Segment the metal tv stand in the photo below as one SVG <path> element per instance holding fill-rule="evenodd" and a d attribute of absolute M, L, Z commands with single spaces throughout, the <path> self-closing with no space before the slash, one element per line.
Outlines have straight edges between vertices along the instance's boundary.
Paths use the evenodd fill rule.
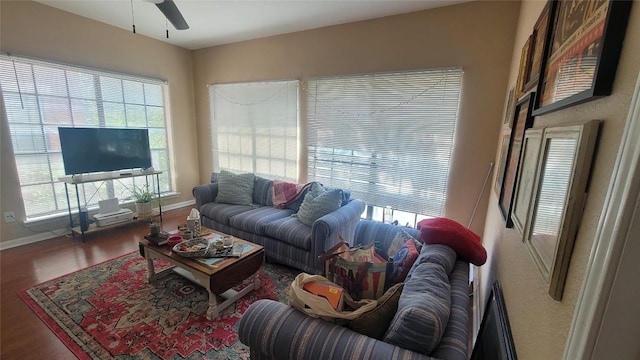
<path fill-rule="evenodd" d="M 116 180 L 120 179 L 144 176 L 146 177 L 155 175 L 156 179 L 156 188 L 158 199 L 160 200 L 160 190 L 159 176 L 163 171 L 123 170 L 122 171 L 81 174 L 61 177 L 58 179 L 63 182 L 65 186 L 65 191 L 68 208 L 69 222 L 72 235 L 81 234 L 83 242 L 85 239 L 85 233 L 109 229 L 133 222 L 142 219 L 134 217 L 134 219 L 106 226 L 98 227 L 93 224 L 88 226 L 87 229 L 79 225 L 75 227 L 72 212 L 72 207 L 69 194 L 68 186 L 71 185 L 75 186 L 78 215 L 80 216 L 81 203 L 78 188 L 79 184 L 95 182 L 103 182 L 109 180 Z M 158 202 L 159 207 L 158 213 L 160 220 L 162 224 L 162 210 L 161 201 Z"/>

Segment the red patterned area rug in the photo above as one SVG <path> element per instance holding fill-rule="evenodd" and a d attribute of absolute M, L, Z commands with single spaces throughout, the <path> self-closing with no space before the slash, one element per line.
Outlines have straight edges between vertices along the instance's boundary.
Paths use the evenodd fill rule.
<path fill-rule="evenodd" d="M 206 319 L 208 296 L 203 288 L 172 272 L 148 285 L 146 262 L 139 253 L 135 252 L 41 284 L 20 292 L 20 296 L 31 308 L 79 359 L 249 359 L 249 349 L 238 340 L 237 323 L 249 305 L 260 299 L 270 299 L 286 302 L 286 289 L 298 272 L 282 266 L 265 263 L 259 274 L 261 286 L 246 295 L 234 305 L 224 310 L 218 318 L 210 321 Z M 235 289 L 243 288 L 244 283 Z"/>

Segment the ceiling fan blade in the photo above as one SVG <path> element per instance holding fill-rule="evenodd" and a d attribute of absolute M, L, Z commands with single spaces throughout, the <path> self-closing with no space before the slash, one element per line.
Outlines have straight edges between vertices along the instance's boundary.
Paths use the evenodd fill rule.
<path fill-rule="evenodd" d="M 172 25 L 178 30 L 182 30 L 189 29 L 189 26 L 175 4 L 172 0 L 166 0 L 155 4 L 159 9 L 165 16 Z"/>

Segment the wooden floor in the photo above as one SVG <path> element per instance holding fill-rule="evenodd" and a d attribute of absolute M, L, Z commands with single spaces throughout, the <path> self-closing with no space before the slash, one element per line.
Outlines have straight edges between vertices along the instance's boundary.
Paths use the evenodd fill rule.
<path fill-rule="evenodd" d="M 80 237 L 61 237 L 2 251 L 0 253 L 0 310 L 0 359 L 6 360 L 13 359 L 75 359 L 75 357 L 57 337 L 18 296 L 17 292 L 43 282 L 134 251 L 138 251 L 138 242 L 148 231 L 148 224 L 140 222 L 101 232 L 89 234 L 83 243 Z M 163 230 L 176 230 L 178 223 L 185 223 L 191 207 L 163 212 Z"/>

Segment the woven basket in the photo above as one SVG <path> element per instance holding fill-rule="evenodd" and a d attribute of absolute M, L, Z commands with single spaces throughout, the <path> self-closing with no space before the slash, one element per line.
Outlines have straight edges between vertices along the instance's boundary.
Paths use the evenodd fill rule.
<path fill-rule="evenodd" d="M 192 258 L 205 257 L 209 253 L 209 249 L 210 245 L 208 241 L 204 239 L 194 239 L 188 241 L 177 244 L 172 248 L 172 251 L 177 254 L 184 257 Z M 205 246 L 195 251 L 185 251 L 180 249 L 200 244 Z"/>

